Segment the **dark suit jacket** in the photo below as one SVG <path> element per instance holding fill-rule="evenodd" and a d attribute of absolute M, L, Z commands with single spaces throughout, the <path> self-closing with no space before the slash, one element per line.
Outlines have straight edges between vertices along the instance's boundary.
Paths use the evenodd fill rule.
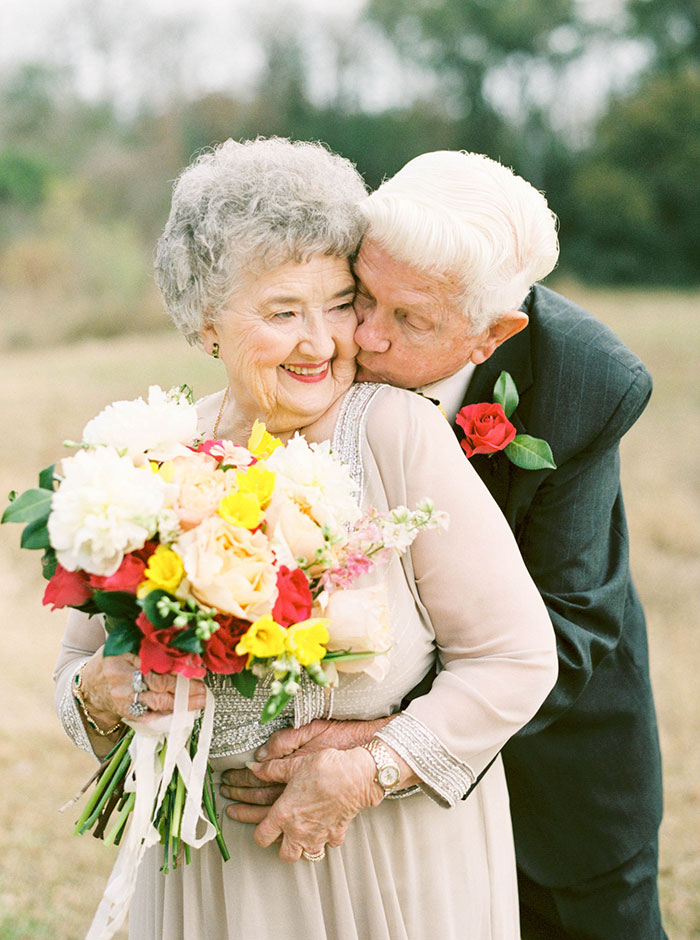
<path fill-rule="evenodd" d="M 548 607 L 557 636 L 560 670 L 558 682 L 532 722 L 507 744 L 503 754 L 510 794 L 518 864 L 534 881 L 553 887 L 571 884 L 610 870 L 632 856 L 655 835 L 661 816 L 661 776 L 658 737 L 650 683 L 645 618 L 629 572 L 627 530 L 619 476 L 619 440 L 641 414 L 651 394 L 652 381 L 642 362 L 603 324 L 555 292 L 536 285 L 523 306 L 530 318 L 529 326 L 496 350 L 492 357 L 475 370 L 464 404 L 492 400 L 493 386 L 502 369 L 513 375 L 521 400 L 511 419 L 519 431 L 548 440 L 558 469 L 531 472 L 517 468 L 501 452 L 493 457 L 475 456 L 471 462 L 506 515 L 529 570 Z"/>

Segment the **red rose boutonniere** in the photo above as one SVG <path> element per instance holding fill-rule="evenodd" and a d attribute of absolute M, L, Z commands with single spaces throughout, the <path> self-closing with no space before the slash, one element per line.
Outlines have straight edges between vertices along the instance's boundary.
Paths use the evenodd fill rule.
<path fill-rule="evenodd" d="M 518 405 L 519 397 L 515 383 L 508 372 L 502 371 L 494 387 L 492 403 L 480 403 L 466 406 L 457 413 L 456 422 L 464 432 L 465 438 L 460 443 L 468 458 L 478 454 L 492 455 L 502 449 L 510 461 L 523 469 L 536 470 L 548 468 L 556 469 L 551 449 L 547 441 L 524 434 L 517 434 L 516 428 L 508 419 Z"/>

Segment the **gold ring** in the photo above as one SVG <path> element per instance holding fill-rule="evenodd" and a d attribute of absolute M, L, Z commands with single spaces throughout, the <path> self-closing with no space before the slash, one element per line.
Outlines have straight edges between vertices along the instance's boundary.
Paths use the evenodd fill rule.
<path fill-rule="evenodd" d="M 314 862 L 318 862 L 325 858 L 326 854 L 325 846 L 320 852 L 316 853 L 312 853 L 302 850 L 302 857 L 309 861 Z"/>

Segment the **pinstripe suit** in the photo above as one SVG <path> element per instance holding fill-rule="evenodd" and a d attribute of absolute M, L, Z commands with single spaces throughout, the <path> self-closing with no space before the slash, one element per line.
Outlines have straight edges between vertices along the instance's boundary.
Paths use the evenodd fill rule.
<path fill-rule="evenodd" d="M 546 602 L 558 637 L 560 672 L 558 683 L 532 722 L 507 745 L 503 754 L 509 786 L 519 868 L 533 883 L 555 889 L 591 881 L 627 862 L 655 842 L 662 811 L 660 753 L 650 682 L 644 615 L 629 572 L 627 530 L 619 476 L 619 440 L 644 410 L 651 393 L 652 381 L 642 362 L 608 329 L 584 311 L 549 289 L 536 285 L 523 306 L 530 318 L 529 327 L 506 342 L 475 372 L 463 404 L 491 400 L 493 385 L 502 369 L 512 373 L 521 400 L 511 419 L 519 431 L 547 439 L 553 450 L 557 471 L 524 471 L 512 465 L 504 455 L 473 457 L 472 463 L 503 510 L 515 534 L 526 563 Z M 590 926 L 550 936 L 611 937 L 649 939 L 663 935 L 642 922 L 600 933 L 594 922 L 613 917 L 601 903 L 592 902 Z M 642 864 L 655 891 L 655 849 Z"/>

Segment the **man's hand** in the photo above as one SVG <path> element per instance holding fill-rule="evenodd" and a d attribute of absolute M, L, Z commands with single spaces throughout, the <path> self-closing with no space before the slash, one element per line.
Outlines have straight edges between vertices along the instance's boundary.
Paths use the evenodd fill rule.
<path fill-rule="evenodd" d="M 261 762 L 308 755 L 327 749 L 347 750 L 369 742 L 372 738 L 391 718 L 387 717 L 368 721 L 339 721 L 318 719 L 298 729 L 289 728 L 274 733 L 265 745 L 256 752 L 256 759 Z M 224 771 L 222 775 L 221 795 L 248 806 L 239 806 L 236 818 L 243 822 L 258 823 L 267 815 L 267 807 L 273 804 L 284 790 L 284 783 L 260 780 L 250 769 Z"/>

